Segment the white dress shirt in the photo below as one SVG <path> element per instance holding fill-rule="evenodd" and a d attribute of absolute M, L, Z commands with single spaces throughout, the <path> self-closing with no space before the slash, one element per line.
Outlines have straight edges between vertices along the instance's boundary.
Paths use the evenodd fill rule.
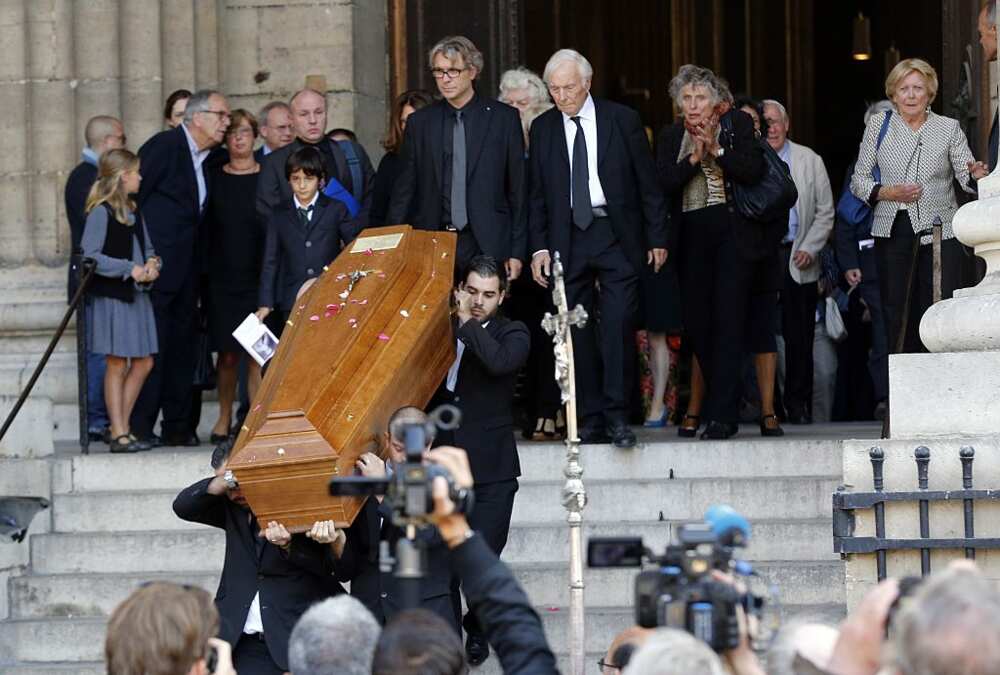
<path fill-rule="evenodd" d="M 311 221 L 312 217 L 312 211 L 318 199 L 319 192 L 317 192 L 309 203 L 304 205 L 299 201 L 297 197 L 293 195 L 293 200 L 297 209 L 305 209 L 310 212 L 308 215 Z"/>
<path fill-rule="evenodd" d="M 260 604 L 259 592 L 254 595 L 242 633 L 249 634 L 263 633 L 264 629 L 262 623 Z"/>
<path fill-rule="evenodd" d="M 596 107 L 592 98 L 588 93 L 587 99 L 576 116 L 580 118 L 586 144 L 588 164 L 589 186 L 592 207 L 603 207 L 607 205 L 605 194 L 598 175 Z M 562 113 L 566 137 L 568 154 L 572 177 L 573 147 L 577 132 L 577 127 L 571 116 Z M 570 200 L 572 206 L 572 185 L 570 185 Z"/>
<path fill-rule="evenodd" d="M 209 153 L 209 149 L 199 150 L 197 144 L 194 140 L 186 125 L 182 123 L 181 126 L 186 136 L 190 152 L 195 173 L 198 191 L 199 203 L 199 209 L 204 208 L 207 192 L 206 183 L 203 168 L 203 163 Z"/>

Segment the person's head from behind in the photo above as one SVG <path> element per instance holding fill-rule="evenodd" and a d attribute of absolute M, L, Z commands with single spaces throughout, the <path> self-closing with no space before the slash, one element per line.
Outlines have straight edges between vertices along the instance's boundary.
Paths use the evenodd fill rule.
<path fill-rule="evenodd" d="M 505 297 L 508 287 L 508 281 L 504 265 L 490 256 L 481 255 L 472 259 L 466 268 L 461 287 L 470 297 L 470 305 L 472 317 L 482 323 L 488 321 L 495 317 Z"/>
<path fill-rule="evenodd" d="M 1000 675 L 1000 595 L 995 582 L 984 577 L 973 568 L 955 566 L 928 578 L 911 597 L 901 602 L 890 627 L 889 672 L 899 675 Z"/>
<path fill-rule="evenodd" d="M 704 642 L 683 631 L 667 628 L 661 628 L 656 630 L 634 654 L 624 671 L 624 675 L 725 675 L 726 672 L 718 655 Z"/>
<path fill-rule="evenodd" d="M 389 450 L 389 457 L 392 462 L 398 464 L 406 460 L 405 441 L 407 427 L 414 425 L 421 425 L 425 427 L 425 438 L 424 451 L 429 450 L 434 440 L 434 427 L 428 428 L 429 417 L 423 410 L 414 406 L 405 406 L 395 411 L 391 416 L 388 422 L 385 438 L 386 445 Z"/>
<path fill-rule="evenodd" d="M 321 155 L 315 148 L 309 146 L 300 148 L 291 154 L 286 161 L 285 172 L 286 178 L 289 182 L 293 193 L 298 201 L 303 206 L 311 202 L 325 182 L 326 174 Z"/>
<path fill-rule="evenodd" d="M 387 152 L 398 152 L 403 142 L 407 119 L 413 112 L 433 103 L 433 98 L 428 92 L 421 90 L 408 90 L 399 95 L 393 103 L 387 134 L 381 143 Z"/>
<path fill-rule="evenodd" d="M 631 626 L 620 633 L 615 637 L 599 664 L 603 675 L 620 675 L 628 664 L 636 650 L 644 644 L 650 635 L 654 634 L 655 630 L 636 626 Z"/>
<path fill-rule="evenodd" d="M 135 210 L 135 204 L 129 196 L 138 192 L 141 179 L 139 157 L 126 149 L 113 149 L 101 155 L 98 165 L 98 176 L 88 195 L 85 208 L 88 213 L 100 204 L 107 203 L 111 208 L 119 222 L 128 223 L 128 213 Z"/>
<path fill-rule="evenodd" d="M 183 122 L 186 105 L 188 101 L 192 96 L 192 92 L 186 89 L 179 89 L 172 92 L 166 99 L 163 113 L 165 125 L 169 128 L 175 128 Z"/>
<path fill-rule="evenodd" d="M 355 598 L 348 595 L 340 595 L 314 605 L 301 616 L 291 633 L 288 646 L 288 656 L 289 668 L 292 675 L 368 675 L 371 671 L 372 659 L 380 630 L 379 624 L 365 606 Z"/>
<path fill-rule="evenodd" d="M 468 670 L 463 646 L 459 637 L 451 626 L 435 614 L 422 609 L 400 611 L 383 629 L 377 645 L 371 671 L 372 675 L 464 675 Z"/>
<path fill-rule="evenodd" d="M 296 136 L 303 141 L 314 144 L 320 142 L 323 138 L 326 130 L 327 114 L 326 98 L 319 92 L 311 88 L 307 88 L 295 93 L 289 101 L 293 124 Z"/>
<path fill-rule="evenodd" d="M 804 672 L 813 672 L 817 670 L 825 670 L 828 665 L 838 638 L 838 630 L 831 626 L 816 622 L 794 620 L 782 626 L 770 647 L 767 654 L 768 675 L 799 675 Z"/>
<path fill-rule="evenodd" d="M 142 587 L 134 592 L 113 611 L 108 624 L 105 645 L 105 657 L 108 675 L 205 675 L 209 673 L 206 663 L 209 652 L 209 641 L 218 631 L 219 617 L 211 595 L 202 589 L 161 582 L 155 582 Z"/>
<path fill-rule="evenodd" d="M 124 148 L 127 140 L 122 122 L 116 118 L 104 115 L 100 115 L 89 119 L 85 129 L 85 140 L 88 147 L 99 156 L 109 150 Z"/>

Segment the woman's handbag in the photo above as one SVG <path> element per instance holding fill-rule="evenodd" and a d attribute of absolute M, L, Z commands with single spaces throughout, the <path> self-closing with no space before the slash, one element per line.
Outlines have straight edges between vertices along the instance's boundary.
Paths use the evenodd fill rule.
<path fill-rule="evenodd" d="M 827 296 L 825 300 L 825 327 L 827 335 L 835 342 L 842 342 L 848 335 L 839 307 L 835 299 L 831 296 Z"/>
<path fill-rule="evenodd" d="M 868 203 L 856 197 L 851 190 L 849 184 L 838 201 L 836 209 L 837 216 L 851 226 L 857 226 L 871 218 L 872 210 Z M 876 155 L 887 132 L 892 112 L 890 109 L 886 114 L 880 129 L 876 146 Z M 876 161 L 872 171 L 872 177 L 877 184 L 881 181 L 880 169 Z"/>
<path fill-rule="evenodd" d="M 736 207 L 743 216 L 754 221 L 769 222 L 782 216 L 795 205 L 798 195 L 788 167 L 766 141 L 758 137 L 754 141 L 762 149 L 766 166 L 765 174 L 756 184 L 748 185 L 733 181 L 733 199 Z M 735 148 L 735 137 L 730 116 L 724 115 L 721 120 L 722 127 L 730 137 L 730 146 Z"/>

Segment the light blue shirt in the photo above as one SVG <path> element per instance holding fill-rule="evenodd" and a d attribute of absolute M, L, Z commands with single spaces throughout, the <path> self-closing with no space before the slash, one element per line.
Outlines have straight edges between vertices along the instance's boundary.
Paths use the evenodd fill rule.
<path fill-rule="evenodd" d="M 195 172 L 199 199 L 199 208 L 204 208 L 207 192 L 206 182 L 203 170 L 203 163 L 209 153 L 209 149 L 199 150 L 196 142 L 195 142 L 186 125 L 182 123 L 181 126 L 186 136 Z"/>
<path fill-rule="evenodd" d="M 789 211 L 789 216 L 788 231 L 786 235 L 783 239 L 783 243 L 787 243 L 794 242 L 798 230 L 799 220 L 797 210 L 794 205 Z M 786 141 L 782 147 L 777 153 L 780 158 L 791 168 L 790 144 Z"/>

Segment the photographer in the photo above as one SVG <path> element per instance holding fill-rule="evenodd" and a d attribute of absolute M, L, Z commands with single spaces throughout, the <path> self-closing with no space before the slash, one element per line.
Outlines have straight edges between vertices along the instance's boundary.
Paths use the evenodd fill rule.
<path fill-rule="evenodd" d="M 209 594 L 201 588 L 183 587 L 172 583 L 156 582 L 141 587 L 115 608 L 109 620 L 105 645 L 105 657 L 108 675 L 237 675 L 231 663 L 230 644 L 213 637 L 219 628 L 219 615 Z"/>
<path fill-rule="evenodd" d="M 231 474 L 225 471 L 224 457 L 215 457 L 216 462 L 223 460 L 214 477 L 204 479 L 181 491 L 173 503 L 174 512 L 184 520 L 206 524 L 226 531 L 225 561 L 215 601 L 222 619 L 220 637 L 234 645 L 233 656 L 235 666 L 242 675 L 282 675 L 288 668 L 288 640 L 293 627 L 301 615 L 309 606 L 330 596 L 345 592 L 336 580 L 338 558 L 344 547 L 344 533 L 336 529 L 332 521 L 316 522 L 309 534 L 292 536 L 280 523 L 269 522 L 262 530 Z"/>
<path fill-rule="evenodd" d="M 392 508 L 384 502 L 384 495 L 376 495 L 369 498 L 347 533 L 347 544 L 338 566 L 338 581 L 351 582 L 351 595 L 362 601 L 382 625 L 402 609 L 394 572 L 381 572 L 379 568 L 380 541 L 387 540 L 392 552 L 403 531 L 392 523 Z M 451 573 L 447 549 L 435 531 L 428 528 L 418 532 L 418 537 L 426 552 L 426 575 L 421 581 L 420 607 L 438 615 L 460 636 L 459 620 L 450 595 Z M 406 460 L 406 453 L 403 439 L 405 426 L 414 424 L 427 425 L 429 416 L 417 407 L 407 406 L 394 412 L 383 435 L 383 443 L 389 460 L 388 464 L 373 453 L 366 453 L 359 458 L 356 464 L 358 471 L 367 478 L 383 478 Z M 424 451 L 428 450 L 435 437 L 428 433 Z"/>
<path fill-rule="evenodd" d="M 473 532 L 465 515 L 459 512 L 449 495 L 449 485 L 444 477 L 435 477 L 433 487 L 434 510 L 431 519 L 451 554 L 451 570 L 463 579 L 465 594 L 470 610 L 483 628 L 485 636 L 495 648 L 505 674 L 549 675 L 557 673 L 555 658 L 547 644 L 540 619 L 510 571 L 491 550 L 481 534 Z M 377 648 L 373 672 L 397 675 L 449 675 L 466 672 L 460 643 L 442 631 L 428 630 L 426 624 L 438 621 L 421 612 L 407 612 L 388 625 Z M 459 488 L 468 488 L 474 484 L 466 452 L 455 447 L 440 447 L 427 453 L 427 461 L 445 468 Z M 415 647 L 417 636 L 435 634 L 437 639 L 426 638 L 423 652 Z M 422 615 L 423 619 L 412 624 L 404 618 Z"/>

